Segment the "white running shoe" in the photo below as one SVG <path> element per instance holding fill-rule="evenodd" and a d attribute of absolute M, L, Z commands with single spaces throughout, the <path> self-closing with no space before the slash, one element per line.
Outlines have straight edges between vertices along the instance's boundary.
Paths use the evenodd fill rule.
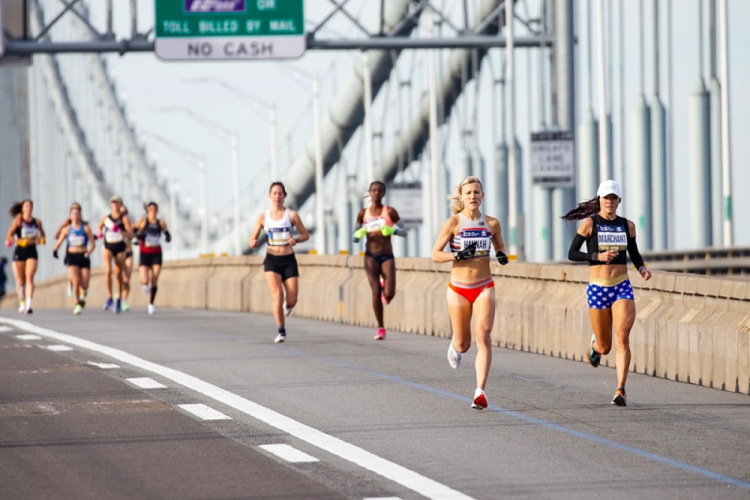
<path fill-rule="evenodd" d="M 285 306 L 285 316 L 290 316 L 293 310 L 293 307 L 291 307 Z"/>
<path fill-rule="evenodd" d="M 21 301 L 18 309 L 19 314 L 24 314 L 26 310 L 25 301 Z"/>
<path fill-rule="evenodd" d="M 149 295 L 150 293 L 150 289 L 149 285 L 142 285 L 142 289 L 145 295 Z"/>
<path fill-rule="evenodd" d="M 473 402 L 471 408 L 479 410 L 487 409 L 488 403 L 485 393 L 482 389 L 478 388 L 475 391 Z"/>
<path fill-rule="evenodd" d="M 149 304 L 148 307 L 148 314 L 153 315 L 155 312 L 155 308 L 153 304 Z"/>
<path fill-rule="evenodd" d="M 462 357 L 461 353 L 458 353 L 454 348 L 452 339 L 448 350 L 447 357 L 450 365 L 453 369 L 457 369 L 461 363 Z"/>
<path fill-rule="evenodd" d="M 286 335 L 284 334 L 278 334 L 274 340 L 274 343 L 281 343 L 285 342 L 286 338 Z"/>

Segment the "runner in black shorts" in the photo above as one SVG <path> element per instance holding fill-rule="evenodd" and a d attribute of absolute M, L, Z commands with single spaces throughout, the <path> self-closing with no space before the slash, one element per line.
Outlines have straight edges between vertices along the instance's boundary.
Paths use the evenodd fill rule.
<path fill-rule="evenodd" d="M 165 222 L 157 218 L 158 212 L 158 205 L 154 202 L 150 202 L 147 206 L 147 216 L 135 223 L 136 237 L 139 241 L 140 255 L 139 267 L 141 282 L 144 292 L 151 297 L 148 307 L 148 314 L 155 314 L 154 301 L 157 291 L 159 277 L 162 264 L 162 256 L 161 237 L 163 232 L 167 243 L 171 242 L 171 236 Z M 151 274 L 151 282 L 149 287 L 149 270 Z"/>
<path fill-rule="evenodd" d="M 365 269 L 372 293 L 372 305 L 378 325 L 378 330 L 374 338 L 376 340 L 384 340 L 386 335 L 384 324 L 384 307 L 395 297 L 396 285 L 396 271 L 391 238 L 394 235 L 405 237 L 407 233 L 407 229 L 401 220 L 396 210 L 383 204 L 382 201 L 386 191 L 385 183 L 378 181 L 370 183 L 369 192 L 371 202 L 368 208 L 360 210 L 357 216 L 354 238 L 355 243 L 359 242 L 363 237 L 367 237 L 364 263 Z"/>
<path fill-rule="evenodd" d="M 130 287 L 130 282 L 133 270 L 133 250 L 130 238 L 125 238 L 124 241 L 126 246 L 125 257 L 125 261 L 123 269 L 123 287 L 121 308 L 123 312 L 129 311 L 130 309 L 128 302 Z M 123 216 L 129 215 L 128 209 L 125 205 L 121 205 L 120 212 Z"/>
<path fill-rule="evenodd" d="M 65 263 L 68 267 L 69 279 L 72 283 L 73 292 L 72 297 L 76 297 L 76 304 L 72 314 L 79 315 L 85 305 L 84 296 L 84 291 L 88 288 L 91 264 L 89 257 L 95 249 L 95 241 L 88 223 L 82 220 L 80 206 L 75 203 L 70 211 L 70 224 L 64 227 L 60 233 L 52 255 L 58 259 L 58 251 L 64 241 L 68 242 L 65 259 Z"/>
<path fill-rule="evenodd" d="M 113 258 L 118 289 L 117 298 L 113 310 L 116 314 L 121 312 L 121 300 L 123 289 L 123 273 L 126 257 L 126 249 L 125 238 L 132 238 L 132 229 L 130 221 L 127 215 L 122 215 L 121 210 L 123 203 L 121 197 L 116 195 L 111 198 L 111 213 L 103 217 L 99 223 L 98 230 L 99 237 L 104 239 L 103 257 L 105 273 L 105 284 L 107 295 L 107 301 L 102 309 L 108 310 L 113 307 L 112 290 L 112 262 Z"/>
<path fill-rule="evenodd" d="M 57 241 L 65 228 L 67 228 L 71 223 L 70 217 L 63 221 L 58 229 L 55 233 L 54 237 L 55 241 Z M 73 298 L 73 282 L 69 279 L 67 287 L 67 294 L 69 298 Z M 70 210 L 76 208 L 81 212 L 81 205 L 76 202 L 71 204 Z M 85 300 L 86 291 L 83 290 L 84 295 L 82 298 Z M 64 260 L 64 263 L 67 267 L 67 260 Z M 93 238 L 96 239 L 96 237 Z"/>
<path fill-rule="evenodd" d="M 34 288 L 34 278 L 38 264 L 38 253 L 36 248 L 38 244 L 45 244 L 45 233 L 40 220 L 33 217 L 33 202 L 28 199 L 26 201 L 14 203 L 9 212 L 13 220 L 6 236 L 6 246 L 11 247 L 15 241 L 16 246 L 13 257 L 13 268 L 19 301 L 19 313 L 33 314 L 32 303 Z"/>
<path fill-rule="evenodd" d="M 290 314 L 297 301 L 298 293 L 298 279 L 299 273 L 293 247 L 298 243 L 304 242 L 309 239 L 309 234 L 296 211 L 284 207 L 286 193 L 284 185 L 280 182 L 273 182 L 270 187 L 269 197 L 272 203 L 272 208 L 259 215 L 249 242 L 251 248 L 258 247 L 261 228 L 267 232 L 267 251 L 264 263 L 265 276 L 272 293 L 274 301 L 274 308 L 273 312 L 278 326 L 278 333 L 274 341 L 278 343 L 286 341 L 286 336 L 284 316 Z M 300 232 L 299 238 L 294 238 L 290 235 L 293 226 Z M 287 299 L 284 305 L 284 295 Z"/>

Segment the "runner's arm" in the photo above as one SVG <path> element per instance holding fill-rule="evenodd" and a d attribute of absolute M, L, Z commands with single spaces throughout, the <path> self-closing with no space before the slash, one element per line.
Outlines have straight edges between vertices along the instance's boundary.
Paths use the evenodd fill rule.
<path fill-rule="evenodd" d="M 36 221 L 39 232 L 39 241 L 42 245 L 46 243 L 46 234 L 41 222 L 39 219 L 35 219 Z"/>
<path fill-rule="evenodd" d="M 96 240 L 93 235 L 90 227 L 88 224 L 84 224 L 84 230 L 88 238 L 89 243 L 89 247 L 88 256 L 92 255 L 95 249 L 96 245 Z"/>
<path fill-rule="evenodd" d="M 446 246 L 455 235 L 455 227 L 457 222 L 456 218 L 452 216 L 445 222 L 435 243 L 431 256 L 432 261 L 436 263 L 444 263 L 453 262 L 455 259 L 451 252 L 445 252 L 444 250 Z"/>
<path fill-rule="evenodd" d="M 304 225 L 299 214 L 296 210 L 290 210 L 290 218 L 292 223 L 296 229 L 300 232 L 300 236 L 295 239 L 297 243 L 301 243 L 309 240 L 310 236 L 308 231 Z"/>
<path fill-rule="evenodd" d="M 391 207 L 389 207 L 389 214 L 396 227 L 396 232 L 394 232 L 394 236 L 406 237 L 408 233 L 408 228 L 404 224 L 399 215 L 397 211 Z"/>
<path fill-rule="evenodd" d="M 253 231 L 249 240 L 249 246 L 252 248 L 256 248 L 258 245 L 258 239 L 260 235 L 261 230 L 263 227 L 264 218 L 264 214 L 262 212 L 256 219 L 256 223 L 254 227 Z"/>
<path fill-rule="evenodd" d="M 53 249 L 55 252 L 58 251 L 68 234 L 69 229 L 69 226 L 66 226 L 59 231 L 59 235 L 56 242 L 54 249 Z"/>
<path fill-rule="evenodd" d="M 58 229 L 55 234 L 55 239 L 59 238 L 60 235 L 63 230 L 71 224 L 71 221 L 72 220 L 68 219 L 62 223 Z"/>
<path fill-rule="evenodd" d="M 590 236 L 593 229 L 593 222 L 590 218 L 586 218 L 580 226 L 577 233 L 574 238 L 569 249 L 568 259 L 571 261 L 580 262 L 588 262 L 597 260 L 597 254 L 591 253 L 592 254 L 580 251 L 581 247 L 589 236 Z"/>
<path fill-rule="evenodd" d="M 18 226 L 18 222 L 19 222 L 21 216 L 19 215 L 17 216 L 16 216 L 11 224 L 6 236 L 6 242 L 10 243 L 11 244 L 15 241 L 14 234 Z"/>
<path fill-rule="evenodd" d="M 172 239 L 171 235 L 168 230 L 167 224 L 164 220 L 160 220 L 160 226 L 165 235 L 165 242 L 170 243 Z"/>

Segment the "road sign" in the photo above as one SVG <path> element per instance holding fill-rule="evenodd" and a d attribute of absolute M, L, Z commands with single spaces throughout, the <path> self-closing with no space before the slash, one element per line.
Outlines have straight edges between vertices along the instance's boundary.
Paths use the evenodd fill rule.
<path fill-rule="evenodd" d="M 155 0 L 155 51 L 158 57 L 165 60 L 253 60 L 299 58 L 306 50 L 304 15 L 304 0 Z"/>
<path fill-rule="evenodd" d="M 545 187 L 575 187 L 575 179 L 574 142 L 572 133 L 568 131 L 547 131 L 531 133 L 531 147 L 532 183 Z"/>
<path fill-rule="evenodd" d="M 418 225 L 422 223 L 423 216 L 422 209 L 422 187 L 420 182 L 402 183 L 394 183 L 387 188 L 388 204 L 394 208 L 398 213 L 402 221 L 407 225 Z"/>

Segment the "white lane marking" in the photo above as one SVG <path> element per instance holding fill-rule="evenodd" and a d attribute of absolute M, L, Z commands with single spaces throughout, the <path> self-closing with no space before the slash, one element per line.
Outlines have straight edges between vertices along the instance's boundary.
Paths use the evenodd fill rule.
<path fill-rule="evenodd" d="M 231 420 L 231 417 L 228 416 L 203 404 L 182 404 L 176 406 L 204 420 Z"/>
<path fill-rule="evenodd" d="M 0 326 L 0 332 L 6 332 L 14 330 L 11 327 L 5 326 Z"/>
<path fill-rule="evenodd" d="M 341 458 L 347 460 L 433 500 L 475 500 L 470 497 L 449 487 L 340 439 L 322 432 L 198 378 L 176 370 L 143 359 L 118 349 L 112 348 L 76 337 L 43 328 L 24 321 L 0 318 L 0 323 L 9 324 L 17 328 L 61 341 L 105 355 L 143 370 L 151 372 L 251 416 L 269 425 Z"/>
<path fill-rule="evenodd" d="M 364 498 L 363 500 L 403 500 L 399 497 L 366 497 L 368 498 Z"/>
<path fill-rule="evenodd" d="M 101 369 L 115 369 L 120 368 L 120 366 L 116 364 L 110 363 L 101 363 L 90 361 L 88 361 L 87 364 L 97 367 Z"/>
<path fill-rule="evenodd" d="M 166 388 L 166 386 L 150 378 L 146 377 L 142 377 L 140 378 L 131 378 L 125 379 L 129 382 L 134 385 L 143 389 L 155 389 Z"/>
<path fill-rule="evenodd" d="M 297 463 L 318 462 L 318 459 L 286 444 L 272 444 L 268 445 L 262 445 L 258 447 L 292 463 Z"/>
<path fill-rule="evenodd" d="M 40 336 L 31 334 L 23 334 L 19 335 L 16 335 L 16 338 L 22 340 L 40 340 L 41 338 Z M 0 330 L 0 331 L 4 331 L 5 330 Z M 0 328 L 4 328 L 2 327 L 0 327 Z"/>
<path fill-rule="evenodd" d="M 45 349 L 52 351 L 60 352 L 65 351 L 71 351 L 74 349 L 70 347 L 65 345 L 49 345 L 44 347 L 47 348 Z"/>

